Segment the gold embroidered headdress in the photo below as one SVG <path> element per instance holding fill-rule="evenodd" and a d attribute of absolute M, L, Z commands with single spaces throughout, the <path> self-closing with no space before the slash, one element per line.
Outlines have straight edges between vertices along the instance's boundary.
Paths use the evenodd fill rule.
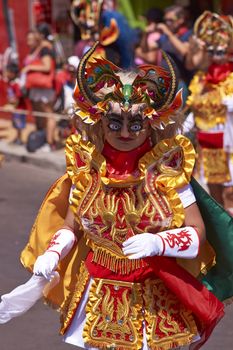
<path fill-rule="evenodd" d="M 227 51 L 230 46 L 232 42 L 233 36 L 233 17 L 229 15 L 227 16 L 221 16 L 215 13 L 209 11 L 205 11 L 202 15 L 198 17 L 194 25 L 194 34 L 200 39 L 205 42 L 207 50 L 210 52 L 219 50 L 223 51 Z"/>
<path fill-rule="evenodd" d="M 80 62 L 77 72 L 77 80 L 74 93 L 75 105 L 75 114 L 80 117 L 82 121 L 88 124 L 94 124 L 99 121 L 108 109 L 110 101 L 117 102 L 121 105 L 122 110 L 127 111 L 135 104 L 145 104 L 145 108 L 143 112 L 144 117 L 149 117 L 152 128 L 164 128 L 167 124 L 174 123 L 171 117 L 182 105 L 182 90 L 177 91 L 177 80 L 174 67 L 171 61 L 167 55 L 163 53 L 168 69 L 162 67 L 145 64 L 138 67 L 134 79 L 131 84 L 123 82 L 122 75 L 127 75 L 127 72 L 122 71 L 121 69 L 106 59 L 100 58 L 92 58 L 90 62 L 89 60 L 98 45 L 98 41 L 83 57 Z M 108 91 L 102 99 L 100 96 L 100 91 L 107 88 Z"/>

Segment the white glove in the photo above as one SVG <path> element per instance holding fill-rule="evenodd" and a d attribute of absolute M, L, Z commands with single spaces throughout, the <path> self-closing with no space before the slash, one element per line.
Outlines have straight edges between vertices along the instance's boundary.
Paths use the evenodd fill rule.
<path fill-rule="evenodd" d="M 69 252 L 72 248 L 76 239 L 74 234 L 71 230 L 67 229 L 61 229 L 55 233 L 49 244 L 48 248 L 44 254 L 38 257 L 34 265 L 33 273 L 38 276 L 43 275 L 46 279 L 50 280 L 53 275 L 53 272 L 57 267 L 60 259 L 63 259 Z"/>
<path fill-rule="evenodd" d="M 226 106 L 228 112 L 231 113 L 233 112 L 233 95 L 225 97 L 224 97 L 222 101 L 222 104 Z"/>
<path fill-rule="evenodd" d="M 184 134 L 189 132 L 194 128 L 195 124 L 194 117 L 194 113 L 192 112 L 190 112 L 184 121 L 182 126 L 183 132 Z"/>
<path fill-rule="evenodd" d="M 193 227 L 186 227 L 160 232 L 156 234 L 146 233 L 136 235 L 130 238 L 123 243 L 123 253 L 130 259 L 136 259 L 159 255 L 174 257 L 191 259 L 196 257 L 198 253 L 199 249 L 199 239 L 198 235 L 196 231 Z"/>
<path fill-rule="evenodd" d="M 27 282 L 19 286 L 14 289 L 9 293 L 1 296 L 0 309 L 0 324 L 3 324 L 11 320 L 12 318 L 17 317 L 23 314 L 31 308 L 38 300 L 44 296 L 46 297 L 51 289 L 59 282 L 59 276 L 58 272 L 54 272 L 54 277 L 50 283 L 43 277 L 33 275 Z"/>
<path fill-rule="evenodd" d="M 144 234 L 139 234 L 131 237 L 124 242 L 123 245 L 123 253 L 128 256 L 129 259 L 136 259 L 143 258 L 151 256 L 160 255 L 163 249 L 163 243 L 160 237 L 155 234 L 147 233 L 142 233 Z"/>
<path fill-rule="evenodd" d="M 50 281 L 53 276 L 53 271 L 57 268 L 59 261 L 59 255 L 55 252 L 46 251 L 43 255 L 39 256 L 38 257 L 34 265 L 33 273 L 37 276 L 43 276 L 48 280 Z"/>

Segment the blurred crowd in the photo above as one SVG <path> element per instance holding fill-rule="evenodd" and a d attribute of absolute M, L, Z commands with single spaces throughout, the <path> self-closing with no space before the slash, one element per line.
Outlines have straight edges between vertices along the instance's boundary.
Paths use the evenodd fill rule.
<path fill-rule="evenodd" d="M 16 137 L 13 141 L 14 144 L 23 145 L 22 132 L 26 125 L 26 116 L 25 111 L 30 110 L 35 113 L 34 118 L 36 127 L 36 131 L 31 133 L 26 142 L 26 146 L 29 152 L 33 152 L 39 149 L 40 151 L 49 152 L 57 148 L 57 130 L 67 136 L 70 132 L 70 124 L 67 117 L 71 113 L 73 101 L 72 96 L 75 80 L 76 70 L 80 59 L 76 56 L 71 56 L 66 59 L 62 59 L 58 53 L 54 44 L 53 37 L 50 26 L 46 23 L 41 23 L 37 28 L 29 31 L 26 38 L 28 49 L 28 54 L 23 61 L 23 67 L 19 67 L 16 62 L 9 60 L 4 73 L 4 79 L 7 83 L 7 101 L 6 110 L 14 109 L 17 111 L 12 113 L 12 120 L 13 126 L 16 130 Z M 54 113 L 64 115 L 64 119 L 60 118 L 58 122 Z"/>
<path fill-rule="evenodd" d="M 98 11 L 98 2 L 93 0 L 91 9 L 94 15 L 88 19 L 86 13 L 74 7 L 71 12 L 71 17 L 79 29 L 81 34 L 74 46 L 73 55 L 67 58 L 55 39 L 55 35 L 47 23 L 41 23 L 34 29 L 29 31 L 26 38 L 28 49 L 28 54 L 23 61 L 23 66 L 19 67 L 16 62 L 9 60 L 2 77 L 7 83 L 7 109 L 13 108 L 12 117 L 12 122 L 16 132 L 16 137 L 13 142 L 18 145 L 23 145 L 22 133 L 26 126 L 27 120 L 25 110 L 31 110 L 35 119 L 36 130 L 29 135 L 26 144 L 28 151 L 32 152 L 39 151 L 50 152 L 63 145 L 65 138 L 73 131 L 68 116 L 72 114 L 73 106 L 72 92 L 75 85 L 76 71 L 80 59 L 97 39 L 100 43 L 99 55 L 105 56 L 108 60 L 125 69 L 142 64 L 163 65 L 163 51 L 169 54 L 175 64 L 179 80 L 179 86 L 183 88 L 183 99 L 185 108 L 185 102 L 190 93 L 189 86 L 191 80 L 197 70 L 206 70 L 214 56 L 207 51 L 203 42 L 193 34 L 193 22 L 187 9 L 178 5 L 168 7 L 163 10 L 156 8 L 151 8 L 144 13 L 142 20 L 145 24 L 144 29 L 130 27 L 125 17 L 114 8 L 101 8 L 101 15 Z M 216 53 L 215 59 L 222 59 L 221 53 Z M 55 117 L 58 113 L 60 116 L 59 120 Z"/>

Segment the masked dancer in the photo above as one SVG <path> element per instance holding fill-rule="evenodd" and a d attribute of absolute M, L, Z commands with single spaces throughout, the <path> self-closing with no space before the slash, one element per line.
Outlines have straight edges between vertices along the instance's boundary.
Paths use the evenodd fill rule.
<path fill-rule="evenodd" d="M 66 140 L 67 173 L 52 186 L 41 207 L 28 243 L 21 255 L 21 262 L 34 275 L 26 284 L 3 296 L 0 306 L 0 322 L 5 322 L 27 310 L 40 295 L 44 294 L 47 302 L 61 311 L 61 334 L 66 342 L 84 349 L 101 349 L 134 350 L 145 349 L 162 350 L 182 348 L 186 346 L 197 350 L 207 340 L 215 326 L 224 314 L 224 301 L 232 296 L 232 254 L 227 239 L 232 239 L 232 219 L 193 179 L 190 185 L 195 158 L 194 148 L 187 138 L 177 134 L 182 118 L 179 110 L 182 104 L 181 91 L 177 91 L 177 78 L 171 61 L 164 52 L 165 67 L 142 65 L 135 71 L 123 71 L 106 59 L 100 58 L 89 60 L 97 48 L 98 42 L 81 58 L 77 73 L 77 82 L 74 93 L 75 105 L 74 124 L 78 131 Z M 60 281 L 52 285 L 54 274 L 60 274 Z M 224 238 L 217 230 L 219 223 L 224 231 Z M 202 215 L 207 221 L 206 230 Z M 25 303 L 18 313 L 16 309 Z M 52 281 L 44 287 L 47 280 Z"/>

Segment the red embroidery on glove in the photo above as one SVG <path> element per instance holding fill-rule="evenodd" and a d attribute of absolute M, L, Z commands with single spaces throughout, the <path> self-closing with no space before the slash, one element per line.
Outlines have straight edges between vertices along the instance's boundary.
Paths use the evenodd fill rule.
<path fill-rule="evenodd" d="M 167 236 L 167 237 L 163 239 L 166 241 L 171 248 L 174 248 L 175 246 L 179 247 L 178 251 L 181 251 L 188 250 L 192 242 L 191 235 L 192 234 L 189 234 L 187 230 L 181 230 L 180 232 L 171 234 L 168 232 L 166 232 Z"/>
<path fill-rule="evenodd" d="M 48 250 L 50 248 L 54 247 L 55 245 L 59 245 L 58 241 L 57 243 L 56 240 L 60 235 L 59 231 L 58 233 L 55 234 L 51 240 L 47 249 Z"/>

